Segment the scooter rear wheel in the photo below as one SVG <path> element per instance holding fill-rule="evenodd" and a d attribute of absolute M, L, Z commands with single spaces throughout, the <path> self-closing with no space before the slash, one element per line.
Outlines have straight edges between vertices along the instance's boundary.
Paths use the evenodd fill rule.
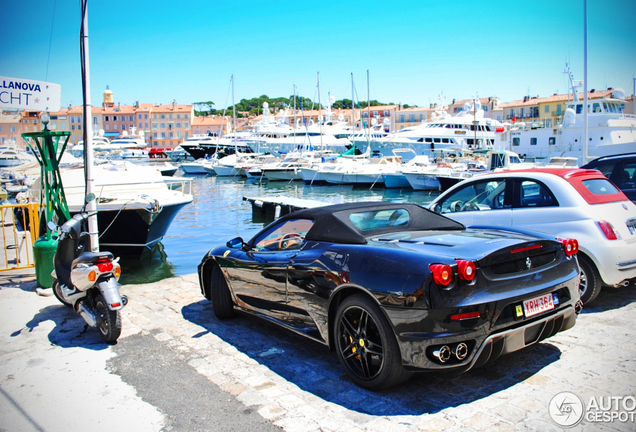
<path fill-rule="evenodd" d="M 72 304 L 64 299 L 64 296 L 63 296 L 61 287 L 57 279 L 53 279 L 52 286 L 52 290 L 56 298 L 64 305 L 68 307 L 72 307 Z"/>
<path fill-rule="evenodd" d="M 97 327 L 104 341 L 110 344 L 115 343 L 120 335 L 122 326 L 119 310 L 110 310 L 106 302 L 101 294 L 97 294 L 94 299 L 95 305 L 95 310 L 97 321 Z"/>

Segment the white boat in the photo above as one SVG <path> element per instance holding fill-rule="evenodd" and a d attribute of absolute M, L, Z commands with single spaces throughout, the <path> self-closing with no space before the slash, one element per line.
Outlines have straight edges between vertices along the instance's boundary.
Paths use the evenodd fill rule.
<path fill-rule="evenodd" d="M 270 120 L 269 109 L 267 103 L 263 103 L 263 119 L 255 125 L 246 141 L 254 152 L 282 155 L 302 149 L 310 151 L 332 152 L 337 155 L 346 152 L 352 145 L 351 137 L 355 132 L 348 123 L 343 121 L 342 117 L 337 120 L 332 119 L 332 112 L 329 105 L 326 110 L 324 119 L 317 123 L 310 120 L 306 125 L 302 123 L 302 119 L 297 116 L 296 121 L 293 128 L 285 122 L 285 118 L 293 122 L 290 115 L 287 111 L 274 122 Z"/>
<path fill-rule="evenodd" d="M 236 153 L 231 155 L 226 156 L 219 159 L 211 166 L 215 174 L 220 177 L 229 177 L 238 176 L 240 172 L 236 166 L 239 162 L 241 158 L 241 155 Z"/>
<path fill-rule="evenodd" d="M 577 99 L 567 103 L 562 123 L 556 125 L 544 123 L 535 123 L 529 124 L 517 121 L 506 135 L 504 143 L 505 147 L 525 156 L 546 159 L 556 156 L 574 157 L 581 160 L 583 151 L 584 121 L 583 102 Z M 624 99 L 624 92 L 620 89 L 614 89 L 608 97 L 588 100 L 588 158 L 592 158 L 632 152 L 636 149 L 636 116 L 623 113 Z"/>
<path fill-rule="evenodd" d="M 184 188 L 178 189 L 170 188 L 161 174 L 155 167 L 134 164 L 124 161 L 93 166 L 92 174 L 95 181 L 95 193 L 98 213 L 97 217 L 100 236 L 100 246 L 107 250 L 115 248 L 125 248 L 127 253 L 137 253 L 150 248 L 161 240 L 178 211 L 193 200 L 191 192 L 190 180 L 183 179 L 179 180 Z M 61 169 L 62 182 L 70 213 L 78 213 L 84 208 L 85 186 L 83 168 Z M 40 192 L 40 181 L 35 181 L 30 191 L 32 200 L 39 200 Z"/>
<path fill-rule="evenodd" d="M 249 179 L 256 179 L 262 177 L 262 166 L 270 164 L 274 164 L 280 162 L 280 160 L 269 154 L 266 155 L 258 155 L 248 160 L 242 161 L 237 163 L 236 167 L 239 171 L 239 174 L 248 178 Z"/>
<path fill-rule="evenodd" d="M 281 161 L 276 163 L 263 165 L 261 167 L 262 175 L 267 178 L 268 181 L 284 181 L 303 180 L 300 174 L 302 168 L 311 166 L 320 162 L 322 158 L 322 154 L 315 152 L 302 152 L 300 153 L 292 153 L 288 155 Z"/>
<path fill-rule="evenodd" d="M 36 161 L 35 157 L 31 154 L 21 149 L 16 146 L 10 145 L 0 146 L 0 168 L 13 167 L 22 165 Z"/>
<path fill-rule="evenodd" d="M 203 158 L 195 161 L 189 162 L 183 162 L 178 166 L 184 173 L 190 175 L 194 175 L 209 174 L 212 170 L 212 161 Z"/>
<path fill-rule="evenodd" d="M 91 143 L 99 148 L 108 148 L 109 150 L 110 141 L 109 139 L 101 135 L 94 135 L 91 139 Z M 84 141 L 82 140 L 77 143 L 69 148 L 65 154 L 69 153 L 75 157 L 82 157 L 84 149 Z"/>
<path fill-rule="evenodd" d="M 173 149 L 165 151 L 166 155 L 174 162 L 189 161 L 194 161 L 195 159 L 180 145 Z"/>
<path fill-rule="evenodd" d="M 137 133 L 137 129 L 133 127 L 130 134 L 126 131 L 122 131 L 122 137 L 111 140 L 99 135 L 93 136 L 91 140 L 93 151 L 96 153 L 108 154 L 109 153 L 118 154 L 123 158 L 148 158 L 147 144 L 144 137 L 144 130 Z M 71 154 L 77 157 L 82 156 L 84 149 L 84 144 L 81 140 L 79 143 L 71 148 Z"/>
<path fill-rule="evenodd" d="M 404 174 L 404 171 L 407 171 L 430 165 L 430 161 L 427 155 L 419 155 L 402 164 L 398 170 L 391 172 L 384 172 L 383 174 L 384 184 L 386 188 L 403 188 L 405 187 L 410 188 L 411 186 L 408 180 Z"/>
<path fill-rule="evenodd" d="M 121 151 L 120 155 L 122 159 L 130 159 L 145 160 L 149 159 L 149 152 L 145 149 L 140 148 L 138 149 L 128 148 Z"/>
<path fill-rule="evenodd" d="M 474 159 L 463 160 L 463 168 L 455 168 L 450 171 L 441 171 L 437 176 L 438 186 L 440 191 L 444 191 L 457 183 L 476 175 L 491 172 L 526 169 L 544 166 L 535 162 L 529 162 L 522 160 L 517 153 L 506 150 L 497 150 L 492 149 L 472 152 Z M 571 158 L 565 158 L 549 166 L 556 168 L 568 166 L 572 166 Z"/>
<path fill-rule="evenodd" d="M 494 148 L 499 138 L 499 134 L 503 133 L 505 129 L 504 125 L 496 120 L 485 118 L 481 105 L 477 99 L 473 104 L 466 104 L 461 112 L 455 116 L 451 116 L 440 107 L 433 115 L 433 119 L 429 122 L 403 129 L 383 138 L 372 138 L 369 143 L 372 153 L 387 156 L 392 154 L 393 150 L 403 148 L 409 148 L 415 151 L 417 155 L 425 155 L 432 158 L 438 156 L 439 151 L 454 149 L 470 150 Z M 367 140 L 355 137 L 355 146 L 361 151 L 367 147 Z"/>

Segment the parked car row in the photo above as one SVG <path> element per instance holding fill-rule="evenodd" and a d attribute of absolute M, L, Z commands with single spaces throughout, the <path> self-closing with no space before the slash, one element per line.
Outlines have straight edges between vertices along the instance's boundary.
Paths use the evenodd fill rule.
<path fill-rule="evenodd" d="M 238 312 L 256 315 L 323 344 L 335 351 L 341 366 L 356 385 L 375 390 L 398 384 L 418 371 L 446 371 L 458 373 L 490 364 L 499 357 L 533 344 L 573 327 L 582 306 L 596 299 L 602 286 L 621 286 L 636 282 L 636 205 L 607 178 L 595 169 L 532 169 L 480 175 L 457 184 L 434 200 L 427 209 L 413 204 L 385 203 L 353 203 L 325 206 L 290 213 L 271 223 L 247 242 L 239 237 L 208 251 L 198 269 L 202 294 L 212 302 L 213 311 L 219 319 L 232 318 Z M 633 175 L 631 165 L 622 165 Z"/>

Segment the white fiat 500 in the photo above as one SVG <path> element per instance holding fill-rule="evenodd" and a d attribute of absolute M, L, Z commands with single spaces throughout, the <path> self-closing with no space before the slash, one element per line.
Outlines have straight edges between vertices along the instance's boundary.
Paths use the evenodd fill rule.
<path fill-rule="evenodd" d="M 581 274 L 580 292 L 582 301 L 587 304 L 597 297 L 602 285 L 617 287 L 636 283 L 636 206 L 612 183 L 597 170 L 573 169 L 551 169 L 547 168 L 512 171 L 479 175 L 459 183 L 442 194 L 429 205 L 429 209 L 458 221 L 467 226 L 497 226 L 518 228 L 549 233 L 566 239 L 573 238 L 578 240 L 580 249 L 578 257 Z"/>

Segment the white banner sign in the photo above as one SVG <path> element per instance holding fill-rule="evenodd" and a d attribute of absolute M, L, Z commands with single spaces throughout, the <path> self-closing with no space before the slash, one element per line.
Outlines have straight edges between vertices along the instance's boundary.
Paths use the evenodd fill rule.
<path fill-rule="evenodd" d="M 0 109 L 22 109 L 28 111 L 41 111 L 56 112 L 60 110 L 61 104 L 61 87 L 59 84 L 16 78 L 12 78 L 0 76 Z"/>

